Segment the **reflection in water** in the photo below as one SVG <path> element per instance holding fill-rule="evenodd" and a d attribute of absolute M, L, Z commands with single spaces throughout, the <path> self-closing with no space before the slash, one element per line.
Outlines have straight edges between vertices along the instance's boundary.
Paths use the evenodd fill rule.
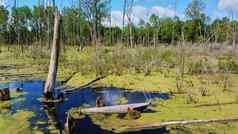
<path fill-rule="evenodd" d="M 66 117 L 66 112 L 70 109 L 74 107 L 78 107 L 87 105 L 92 107 L 96 106 L 95 101 L 98 96 L 102 97 L 105 104 L 108 105 L 114 105 L 118 103 L 118 99 L 124 98 L 130 103 L 139 103 L 147 101 L 143 92 L 131 92 L 116 88 L 103 88 L 100 90 L 94 90 L 90 88 L 85 89 L 77 91 L 72 94 L 67 95 L 65 101 L 61 103 L 53 105 L 53 107 L 47 108 L 43 106 L 39 99 L 41 97 L 44 85 L 44 81 L 38 80 L 33 81 L 29 81 L 13 82 L 4 84 L 0 84 L 0 88 L 10 87 L 10 89 L 18 88 L 22 88 L 27 93 L 22 97 L 26 98 L 22 101 L 16 102 L 12 104 L 11 109 L 12 112 L 15 112 L 20 109 L 32 111 L 37 114 L 29 121 L 33 124 L 32 125 L 44 130 L 45 133 L 49 133 L 48 129 L 47 124 L 49 124 L 60 130 L 63 130 Z M 102 130 L 99 126 L 94 125 L 89 117 L 86 117 L 83 121 L 77 122 L 76 126 L 75 131 L 77 133 L 87 133 L 94 134 L 92 133 L 101 134 L 109 134 L 113 133 Z M 169 99 L 169 95 L 161 93 L 152 93 L 149 95 L 153 98 Z M 37 121 L 42 120 L 49 123 L 43 125 L 37 125 Z M 156 130 L 156 133 L 165 132 L 165 130 Z M 146 131 L 146 133 L 153 133 L 150 131 Z M 142 132 L 136 132 L 136 134 L 141 134 Z"/>
<path fill-rule="evenodd" d="M 50 107 L 48 103 L 47 105 L 44 105 L 44 109 L 46 116 L 47 114 L 48 119 L 47 123 L 48 127 L 49 127 L 53 130 L 50 130 L 55 132 L 56 131 L 58 132 L 59 130 L 59 133 L 62 133 L 62 130 L 60 126 L 59 118 L 57 116 L 57 110 L 55 106 L 54 105 L 50 105 Z M 49 132 L 50 134 L 50 131 Z"/>

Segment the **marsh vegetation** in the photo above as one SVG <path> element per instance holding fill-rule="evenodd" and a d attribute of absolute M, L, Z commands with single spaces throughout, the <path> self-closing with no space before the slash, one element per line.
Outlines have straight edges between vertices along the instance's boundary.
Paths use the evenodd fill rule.
<path fill-rule="evenodd" d="M 0 4 L 0 89 L 9 88 L 11 99 L 0 103 L 0 130 L 7 134 L 20 133 L 64 133 L 64 123 L 66 122 L 67 112 L 72 113 L 72 117 L 79 118 L 72 126 L 73 133 L 86 132 L 98 133 L 103 132 L 107 134 L 116 133 L 126 133 L 139 126 L 151 125 L 170 121 L 222 119 L 231 118 L 238 118 L 238 66 L 237 27 L 238 23 L 236 19 L 227 17 L 212 20 L 206 15 L 205 10 L 206 3 L 200 0 L 192 0 L 185 10 L 186 19 L 182 19 L 175 15 L 171 17 L 163 17 L 158 14 L 150 14 L 148 21 L 140 19 L 138 24 L 133 22 L 133 10 L 137 3 L 132 0 L 124 0 L 122 14 L 123 24 L 118 26 L 112 25 L 111 0 L 88 0 L 74 1 L 68 6 L 57 6 L 57 1 L 47 5 L 39 0 L 39 5 L 32 6 L 17 6 L 16 1 L 12 8 Z M 134 134 L 147 133 L 183 133 L 187 134 L 194 133 L 215 133 L 219 134 L 227 132 L 234 134 L 238 132 L 237 122 L 226 121 L 225 123 L 217 123 L 186 125 L 187 126 L 174 125 L 159 129 L 155 128 L 147 131 L 138 129 Z M 125 115 L 117 114 L 96 114 L 82 115 L 78 112 L 78 108 L 96 107 L 95 101 L 99 95 L 107 106 L 143 102 L 153 102 L 154 104 L 135 118 L 130 118 L 130 112 Z M 45 107 L 42 101 L 43 91 L 49 68 L 51 53 L 57 45 L 58 58 L 55 58 L 54 70 L 57 81 L 48 80 L 52 83 L 49 91 L 54 90 L 51 99 L 63 92 L 65 95 L 65 101 L 53 103 L 53 107 Z M 75 87 L 79 87 L 101 76 L 106 76 L 101 79 L 94 81 L 85 88 L 77 88 L 75 92 L 68 94 L 64 92 Z M 53 30 L 54 22 L 54 15 L 55 11 L 60 11 L 58 23 L 58 30 Z M 59 40 L 54 43 L 53 36 Z M 105 20 L 111 23 L 105 25 Z M 174 1 L 174 7 L 178 6 Z M 228 13 L 236 14 L 235 11 Z"/>

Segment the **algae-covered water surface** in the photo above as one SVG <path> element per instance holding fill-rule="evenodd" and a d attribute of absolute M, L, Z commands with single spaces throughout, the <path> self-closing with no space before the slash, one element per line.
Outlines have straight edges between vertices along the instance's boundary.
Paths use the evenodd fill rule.
<path fill-rule="evenodd" d="M 11 91 L 12 95 L 12 99 L 9 107 L 5 108 L 8 112 L 9 115 L 9 111 L 11 115 L 17 114 L 20 110 L 23 111 L 31 112 L 34 114 L 25 120 L 29 121 L 30 127 L 45 133 L 51 133 L 53 132 L 62 133 L 64 128 L 64 124 L 66 119 L 66 114 L 71 108 L 76 107 L 91 107 L 95 106 L 95 101 L 97 97 L 102 96 L 103 100 L 106 105 L 115 105 L 121 103 L 134 103 L 145 102 L 147 97 L 152 98 L 168 99 L 170 98 L 169 94 L 164 93 L 152 93 L 134 92 L 130 92 L 126 90 L 110 87 L 112 88 L 105 88 L 97 89 L 86 88 L 67 95 L 65 101 L 61 103 L 54 104 L 54 106 L 50 108 L 45 108 L 41 101 L 42 93 L 44 85 L 44 81 L 38 80 L 34 80 L 30 81 L 16 81 L 4 84 L 0 84 L 0 88 L 8 88 L 13 89 L 20 88 L 24 90 L 20 96 L 13 97 L 15 91 Z M 94 124 L 90 117 L 87 117 L 80 121 L 75 124 L 77 124 L 74 129 L 75 133 L 110 133 L 114 133 L 111 131 L 107 131 L 102 129 L 98 126 Z M 166 132 L 162 129 L 159 129 L 159 130 L 136 132 L 136 133 Z M 3 111 L 2 116 L 7 113 Z"/>

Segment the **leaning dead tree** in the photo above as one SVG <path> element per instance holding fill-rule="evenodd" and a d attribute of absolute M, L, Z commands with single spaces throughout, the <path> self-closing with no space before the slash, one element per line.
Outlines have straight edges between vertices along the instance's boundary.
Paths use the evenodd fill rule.
<path fill-rule="evenodd" d="M 60 19 L 61 17 L 59 11 L 55 11 L 54 29 L 53 44 L 51 52 L 51 57 L 50 62 L 48 75 L 46 83 L 44 89 L 44 97 L 47 99 L 53 99 L 53 95 L 55 86 L 56 78 L 57 74 L 58 62 L 60 47 Z"/>

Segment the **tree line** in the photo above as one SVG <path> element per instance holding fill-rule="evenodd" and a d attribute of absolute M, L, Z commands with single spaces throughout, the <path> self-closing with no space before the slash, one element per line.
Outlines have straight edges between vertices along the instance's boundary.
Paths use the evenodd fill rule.
<path fill-rule="evenodd" d="M 139 45 L 148 46 L 156 46 L 162 43 L 171 44 L 175 44 L 182 40 L 187 42 L 204 44 L 213 42 L 218 43 L 223 43 L 232 44 L 235 46 L 237 39 L 237 27 L 238 23 L 236 20 L 228 18 L 229 17 L 218 18 L 212 21 L 210 17 L 205 14 L 204 9 L 205 4 L 200 0 L 192 0 L 185 10 L 186 19 L 182 19 L 177 16 L 173 17 L 160 17 L 156 14 L 151 14 L 148 21 L 140 19 L 139 24 L 134 24 L 132 20 L 133 0 L 124 0 L 123 17 L 123 26 L 102 25 L 106 18 L 108 19 L 111 25 L 111 0 L 81 0 L 70 7 L 65 7 L 61 9 L 57 8 L 55 5 L 51 6 L 38 5 L 33 7 L 25 6 L 17 7 L 15 6 L 10 9 L 4 6 L 0 6 L 0 42 L 6 44 L 14 44 L 29 45 L 31 44 L 50 45 L 52 41 L 53 32 L 54 10 L 61 10 L 62 19 L 61 36 L 61 42 L 82 47 L 89 45 L 101 44 L 109 46 L 120 44 L 130 47 L 135 47 Z"/>

